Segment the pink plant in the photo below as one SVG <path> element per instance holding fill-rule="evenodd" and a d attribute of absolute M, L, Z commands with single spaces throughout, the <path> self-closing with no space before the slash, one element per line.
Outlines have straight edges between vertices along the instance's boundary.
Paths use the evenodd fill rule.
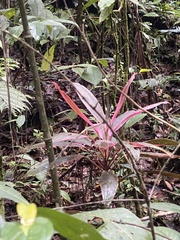
<path fill-rule="evenodd" d="M 61 90 L 57 83 L 54 83 L 54 85 L 64 99 L 73 110 L 87 123 L 91 126 L 99 139 L 95 141 L 94 147 L 102 148 L 107 150 L 116 144 L 113 138 L 113 131 L 116 132 L 122 127 L 123 127 L 126 122 L 133 117 L 143 112 L 142 109 L 126 111 L 126 112 L 118 116 L 119 113 L 124 103 L 126 98 L 124 94 L 127 94 L 130 86 L 134 79 L 137 73 L 134 73 L 124 87 L 120 96 L 117 106 L 113 115 L 111 119 L 109 120 L 106 119 L 106 116 L 100 104 L 96 98 L 87 88 L 82 85 L 78 83 L 72 83 L 80 99 L 87 109 L 93 116 L 96 122 L 94 123 L 89 119 L 75 103 L 65 92 Z M 158 106 L 161 104 L 165 104 L 168 102 L 160 102 L 153 104 L 149 105 L 143 108 L 144 110 L 148 110 Z"/>

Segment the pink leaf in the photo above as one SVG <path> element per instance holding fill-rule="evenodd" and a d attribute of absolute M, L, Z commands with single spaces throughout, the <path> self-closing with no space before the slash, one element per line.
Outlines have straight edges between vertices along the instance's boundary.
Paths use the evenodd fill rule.
<path fill-rule="evenodd" d="M 92 126 L 94 130 L 99 136 L 102 135 L 101 131 L 96 125 L 91 122 L 81 110 L 73 101 L 65 92 L 61 90 L 57 83 L 53 82 L 54 85 L 64 99 L 73 110 L 83 119 L 91 126 Z"/>
<path fill-rule="evenodd" d="M 64 99 L 73 110 L 83 119 L 90 125 L 93 126 L 93 124 L 86 116 L 81 110 L 72 100 L 65 92 L 61 90 L 57 83 L 53 82 L 54 85 Z"/>
<path fill-rule="evenodd" d="M 103 123 L 103 122 L 106 117 L 101 106 L 96 98 L 87 88 L 82 85 L 78 83 L 73 83 L 74 86 L 78 95 L 82 102 L 89 111 L 95 118 L 98 122 L 99 123 Z"/>
<path fill-rule="evenodd" d="M 117 116 L 122 107 L 122 104 L 123 106 L 125 99 L 125 95 L 124 97 L 123 93 L 127 95 L 129 88 L 135 77 L 137 73 L 134 73 L 124 87 L 120 96 L 116 109 L 113 116 L 111 120 L 111 124 L 112 124 L 114 120 Z"/>
<path fill-rule="evenodd" d="M 113 130 L 116 131 L 120 129 L 129 119 L 136 115 L 137 115 L 137 114 L 135 110 L 131 110 L 129 111 L 128 111 L 122 114 L 118 117 L 115 119 L 114 120 L 112 126 Z"/>
<path fill-rule="evenodd" d="M 139 109 L 135 111 L 135 110 L 128 111 L 124 113 L 115 119 L 114 120 L 112 126 L 113 130 L 116 131 L 120 129 L 129 119 L 143 112 L 143 110 Z M 166 104 L 169 102 L 161 102 L 153 104 L 147 106 L 142 109 L 147 110 L 148 110 L 158 106 L 162 104 Z M 109 129 L 108 135 L 110 135 L 110 137 L 112 133 Z"/>
<path fill-rule="evenodd" d="M 106 150 L 107 150 L 112 147 L 115 146 L 115 142 L 107 140 L 98 140 L 92 145 L 95 146 L 97 148 L 102 148 Z"/>
<path fill-rule="evenodd" d="M 171 156 L 171 153 L 168 151 L 160 147 L 153 144 L 152 144 L 145 142 L 130 142 L 131 145 L 135 147 L 142 148 L 152 148 L 158 150 L 159 150 L 170 156 Z"/>

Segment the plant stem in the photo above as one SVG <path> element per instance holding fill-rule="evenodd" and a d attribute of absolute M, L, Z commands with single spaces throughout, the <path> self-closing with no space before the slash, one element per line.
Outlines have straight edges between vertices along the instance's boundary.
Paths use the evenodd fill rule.
<path fill-rule="evenodd" d="M 2 151 L 0 151 L 0 181 L 4 181 L 3 167 L 3 163 L 2 156 L 3 158 L 2 154 Z M 1 198 L 0 201 L 0 214 L 4 219 L 5 215 L 4 200 L 4 199 L 5 198 Z"/>
<path fill-rule="evenodd" d="M 49 163 L 50 166 L 52 166 L 50 170 L 52 181 L 53 193 L 56 206 L 60 206 L 61 204 L 61 199 L 59 185 L 59 180 L 58 178 L 56 166 L 54 162 L 55 158 L 54 155 L 54 151 L 52 143 L 52 140 L 50 132 L 49 126 L 45 109 L 43 97 L 41 89 L 40 79 L 39 77 L 37 65 L 36 63 L 34 51 L 32 49 L 33 45 L 32 41 L 32 37 L 30 32 L 27 18 L 26 11 L 23 0 L 18 0 L 18 4 L 19 4 L 22 21 L 24 32 L 24 36 L 25 42 L 29 44 L 32 47 L 27 49 L 29 64 L 30 62 L 31 73 L 32 71 L 34 85 L 35 89 L 35 93 L 40 119 L 42 127 L 45 144 L 46 146 Z"/>

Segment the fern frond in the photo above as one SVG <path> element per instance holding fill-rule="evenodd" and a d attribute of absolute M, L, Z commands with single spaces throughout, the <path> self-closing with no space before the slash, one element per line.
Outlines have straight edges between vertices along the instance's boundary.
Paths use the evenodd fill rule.
<path fill-rule="evenodd" d="M 30 104 L 25 94 L 24 94 L 18 90 L 11 86 L 9 86 L 10 94 L 10 101 L 12 114 L 15 115 L 18 113 L 22 112 L 23 110 L 27 109 L 29 110 L 28 104 Z M 0 111 L 2 111 L 9 108 L 8 99 L 7 87 L 7 83 L 3 81 L 0 81 Z"/>

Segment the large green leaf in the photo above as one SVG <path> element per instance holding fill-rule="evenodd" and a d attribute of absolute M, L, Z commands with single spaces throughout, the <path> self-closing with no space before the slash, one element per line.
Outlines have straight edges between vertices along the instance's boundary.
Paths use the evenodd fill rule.
<path fill-rule="evenodd" d="M 0 198 L 5 198 L 11 200 L 12 200 L 17 203 L 22 202 L 28 204 L 28 202 L 18 191 L 13 188 L 13 184 L 10 182 L 4 182 L 0 181 Z"/>
<path fill-rule="evenodd" d="M 9 29 L 10 34 L 17 36 L 15 37 L 20 37 L 23 31 L 23 27 L 21 24 L 20 26 L 16 26 Z M 8 40 L 9 39 L 11 44 L 13 45 L 16 40 L 14 37 L 8 36 Z"/>
<path fill-rule="evenodd" d="M 98 67 L 94 65 L 89 64 L 88 63 L 87 68 L 72 68 L 73 71 L 80 75 L 81 78 L 90 83 L 94 85 L 95 87 L 102 79 L 102 74 Z"/>
<path fill-rule="evenodd" d="M 151 203 L 150 206 L 151 208 L 161 211 L 170 211 L 176 213 L 180 213 L 180 206 L 177 205 L 172 203 L 164 202 L 159 202 L 155 203 Z"/>
<path fill-rule="evenodd" d="M 164 227 L 156 227 L 155 229 L 155 233 L 157 233 L 163 235 L 164 237 L 162 237 L 158 235 L 156 235 L 156 240 L 166 240 L 167 238 L 169 239 L 175 240 L 179 240 L 180 238 L 180 233 L 179 233 L 176 231 L 170 228 Z M 166 238 L 164 238 L 165 236 Z"/>
<path fill-rule="evenodd" d="M 26 228 L 17 222 L 6 223 L 4 227 L 1 229 L 0 238 L 2 240 L 36 240 L 34 239 L 43 240 L 50 240 L 52 236 L 54 233 L 54 229 L 52 223 L 46 218 L 45 218 L 40 217 L 36 218 L 33 224 L 30 228 L 26 236 L 23 230 L 23 227 Z"/>
<path fill-rule="evenodd" d="M 75 65 L 72 65 L 56 67 L 60 70 L 63 70 L 73 68 L 71 69 L 75 72 L 82 78 L 86 81 L 94 85 L 95 87 L 102 79 L 102 74 L 100 70 L 97 66 L 90 64 L 79 64 Z"/>
<path fill-rule="evenodd" d="M 104 239 L 98 232 L 94 227 L 89 224 L 85 223 L 82 221 L 65 213 L 60 212 L 46 208 L 38 208 L 38 216 L 45 217 L 49 219 L 52 223 L 54 227 L 55 230 L 62 236 L 71 240 L 104 240 Z"/>
<path fill-rule="evenodd" d="M 30 22 L 29 25 L 30 31 L 33 38 L 37 41 L 39 41 L 42 35 L 45 31 L 45 27 L 46 28 L 44 24 L 42 22 L 38 21 L 32 21 L 34 22 Z"/>
<path fill-rule="evenodd" d="M 21 226 L 20 223 L 16 222 L 9 222 L 11 223 L 6 223 L 4 227 L 1 230 L 0 235 L 0 239 L 3 240 L 26 240 L 26 236 L 24 234 L 22 228 L 21 230 Z"/>
<path fill-rule="evenodd" d="M 35 220 L 34 224 L 33 224 L 28 233 L 28 238 L 26 239 L 31 239 L 46 240 L 50 240 L 55 231 L 54 230 L 53 225 L 49 219 L 48 218 L 38 217 Z"/>
<path fill-rule="evenodd" d="M 85 221 L 95 222 L 97 217 L 98 220 L 102 219 L 102 225 L 98 228 L 99 231 L 105 239 L 110 240 L 120 240 L 118 239 L 125 240 L 150 240 L 151 236 L 149 232 L 142 228 L 140 227 L 145 227 L 138 217 L 136 217 L 133 213 L 128 210 L 124 208 L 117 208 L 113 209 L 109 209 L 97 210 L 88 212 L 84 212 L 76 214 L 74 215 L 78 218 Z M 137 226 L 128 225 L 128 223 L 130 224 L 134 224 Z"/>
<path fill-rule="evenodd" d="M 45 18 L 53 18 L 53 15 L 51 11 L 46 9 L 43 2 L 40 0 L 28 0 L 28 3 L 31 11 L 31 15 L 38 17 Z"/>

